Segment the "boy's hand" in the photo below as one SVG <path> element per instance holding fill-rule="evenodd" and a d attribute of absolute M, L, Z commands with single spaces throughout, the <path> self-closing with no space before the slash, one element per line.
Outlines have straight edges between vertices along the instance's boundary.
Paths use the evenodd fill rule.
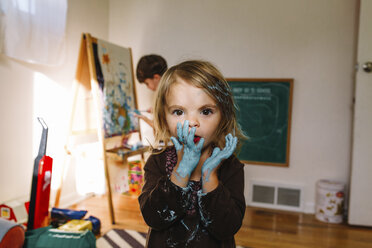
<path fill-rule="evenodd" d="M 237 137 L 233 137 L 230 133 L 225 137 L 226 143 L 225 147 L 222 151 L 217 147 L 213 149 L 212 155 L 208 158 L 207 158 L 202 167 L 202 174 L 203 180 L 204 182 L 208 182 L 210 174 L 216 171 L 220 164 L 223 159 L 226 159 L 231 156 L 235 149 L 236 149 L 237 141 Z"/>
<path fill-rule="evenodd" d="M 189 121 L 185 120 L 183 127 L 181 123 L 177 123 L 177 133 L 178 139 L 171 137 L 171 141 L 172 141 L 179 155 L 183 148 L 183 153 L 182 158 L 176 171 L 180 177 L 184 179 L 184 178 L 189 177 L 196 167 L 200 159 L 201 153 L 202 148 L 204 143 L 204 138 L 200 139 L 197 145 L 194 142 L 194 136 L 197 128 L 193 127 L 189 132 Z"/>
<path fill-rule="evenodd" d="M 147 124 L 153 128 L 154 127 L 153 125 L 153 121 L 147 117 L 148 116 L 142 115 L 142 114 L 139 110 L 135 109 L 134 108 L 133 115 L 135 117 L 141 119 L 147 123 Z"/>

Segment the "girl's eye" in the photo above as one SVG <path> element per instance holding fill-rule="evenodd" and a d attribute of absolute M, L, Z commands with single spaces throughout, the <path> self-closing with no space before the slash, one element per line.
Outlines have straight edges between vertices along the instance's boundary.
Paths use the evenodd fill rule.
<path fill-rule="evenodd" d="M 206 108 L 208 109 L 204 109 L 200 112 L 204 115 L 208 115 L 213 114 L 213 113 L 212 109 Z"/>
<path fill-rule="evenodd" d="M 179 116 L 183 114 L 183 111 L 178 109 L 177 110 L 173 110 L 172 113 L 174 115 L 175 115 Z"/>

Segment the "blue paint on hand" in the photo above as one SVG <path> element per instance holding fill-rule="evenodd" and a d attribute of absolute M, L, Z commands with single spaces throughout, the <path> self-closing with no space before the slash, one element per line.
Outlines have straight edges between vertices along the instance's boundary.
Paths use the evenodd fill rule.
<path fill-rule="evenodd" d="M 231 156 L 235 149 L 236 149 L 237 141 L 237 137 L 233 137 L 231 133 L 230 133 L 225 137 L 226 145 L 225 143 L 225 147 L 222 151 L 217 147 L 213 149 L 212 155 L 208 158 L 207 158 L 202 167 L 202 174 L 204 178 L 204 181 L 208 182 L 211 172 L 217 168 L 220 164 L 223 159 L 226 159 Z"/>
<path fill-rule="evenodd" d="M 201 153 L 202 148 L 205 140 L 201 138 L 197 145 L 194 142 L 194 136 L 196 131 L 196 127 L 192 127 L 189 132 L 189 121 L 185 120 L 183 127 L 181 123 L 177 123 L 177 133 L 178 139 L 171 137 L 171 140 L 174 144 L 177 151 L 183 150 L 183 155 L 179 165 L 176 171 L 181 178 L 189 177 L 196 167 L 200 159 Z"/>
<path fill-rule="evenodd" d="M 133 112 L 135 112 L 137 115 L 141 115 L 141 113 L 138 109 L 134 109 Z"/>

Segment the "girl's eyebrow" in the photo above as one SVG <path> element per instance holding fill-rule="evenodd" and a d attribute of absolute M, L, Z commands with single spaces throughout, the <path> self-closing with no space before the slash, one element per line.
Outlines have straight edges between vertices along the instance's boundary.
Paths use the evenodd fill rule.
<path fill-rule="evenodd" d="M 199 109 L 212 108 L 217 108 L 217 105 L 215 104 L 204 104 L 206 105 L 201 105 L 203 106 L 199 107 Z M 172 106 L 167 106 L 168 109 L 175 108 L 183 109 L 184 107 L 185 106 L 177 105 L 170 105 Z"/>
<path fill-rule="evenodd" d="M 212 108 L 217 108 L 217 105 L 215 104 L 207 104 L 202 106 L 198 109 Z"/>
<path fill-rule="evenodd" d="M 167 108 L 169 109 L 174 108 L 181 108 L 182 110 L 183 106 L 179 105 L 173 105 L 169 106 L 168 104 Z"/>

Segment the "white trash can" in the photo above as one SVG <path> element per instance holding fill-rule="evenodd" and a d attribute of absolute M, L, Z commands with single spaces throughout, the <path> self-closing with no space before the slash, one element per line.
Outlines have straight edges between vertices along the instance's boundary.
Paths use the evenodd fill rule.
<path fill-rule="evenodd" d="M 324 180 L 318 180 L 317 184 L 316 195 L 316 213 L 315 215 L 318 220 L 329 223 L 342 223 L 343 221 L 344 206 L 345 184 L 336 181 Z"/>

